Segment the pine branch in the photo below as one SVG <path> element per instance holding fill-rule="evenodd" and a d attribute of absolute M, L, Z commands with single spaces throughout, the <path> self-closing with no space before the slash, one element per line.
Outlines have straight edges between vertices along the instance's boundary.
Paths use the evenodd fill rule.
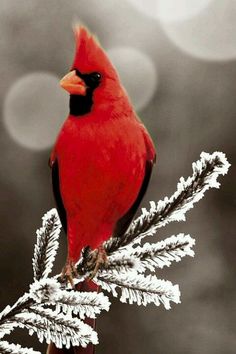
<path fill-rule="evenodd" d="M 70 345 L 85 346 L 90 342 L 97 344 L 97 333 L 88 325 L 72 316 L 73 312 L 83 317 L 87 316 L 96 317 L 103 309 L 108 310 L 110 304 L 106 296 L 95 292 L 91 293 L 68 292 L 64 289 L 63 285 L 54 278 L 47 278 L 52 268 L 58 246 L 58 240 L 60 229 L 60 224 L 57 213 L 54 208 L 43 216 L 43 225 L 37 233 L 37 242 L 35 248 L 33 264 L 34 272 L 34 282 L 30 286 L 29 292 L 20 297 L 12 307 L 8 306 L 4 309 L 0 315 L 0 339 L 9 333 L 17 327 L 28 328 L 31 334 L 35 332 L 40 340 L 46 339 L 47 342 L 53 341 L 56 346 L 66 345 L 68 348 Z M 6 345 L 6 349 L 10 352 L 21 348 L 13 345 Z M 43 307 L 53 305 L 58 309 L 55 311 Z M 26 351 L 29 349 L 22 349 L 22 352 Z M 59 308 L 64 311 L 59 312 Z"/>
<path fill-rule="evenodd" d="M 67 315 L 61 313 L 57 314 L 50 309 L 45 309 L 39 306 L 31 306 L 28 312 L 24 312 L 16 315 L 15 320 L 20 323 L 20 325 L 28 329 L 31 336 L 35 332 L 39 340 L 41 343 L 45 339 L 47 343 L 53 342 L 57 348 L 62 348 L 63 344 L 66 348 L 70 348 L 70 346 L 79 346 L 86 347 L 90 342 L 94 344 L 98 344 L 97 334 L 91 327 L 80 320 Z"/>
<path fill-rule="evenodd" d="M 34 303 L 42 304 L 46 306 L 55 305 L 57 310 L 57 314 L 61 312 L 71 315 L 72 313 L 78 315 L 82 318 L 88 317 L 90 318 L 94 318 L 104 310 L 109 311 L 110 303 L 108 299 L 104 294 L 95 292 L 81 292 L 70 290 L 65 290 L 61 289 L 61 284 L 55 279 L 48 279 L 42 279 L 38 282 L 33 283 L 30 287 L 30 297 L 36 302 Z"/>
<path fill-rule="evenodd" d="M 47 278 L 50 273 L 52 269 L 55 258 L 59 244 L 58 242 L 61 226 L 60 220 L 56 209 L 52 209 L 44 215 L 42 219 L 43 221 L 42 227 L 36 231 L 37 236 L 37 240 L 34 251 L 34 257 L 32 262 L 33 264 L 34 280 L 39 280 L 42 278 Z"/>
<path fill-rule="evenodd" d="M 121 291 L 120 301 L 131 304 L 135 303 L 146 306 L 148 304 L 153 303 L 158 307 L 162 302 L 166 309 L 170 309 L 170 300 L 176 303 L 180 303 L 180 293 L 178 285 L 174 285 L 169 281 L 162 280 L 158 279 L 153 275 L 144 276 L 135 272 L 128 272 L 119 274 L 117 273 L 108 273 L 102 272 L 95 278 L 95 282 L 99 285 L 105 290 L 110 292 L 116 297 L 118 296 L 117 289 L 118 287 Z"/>
<path fill-rule="evenodd" d="M 97 333 L 88 325 L 76 318 L 72 317 L 72 313 L 78 314 L 83 318 L 86 316 L 94 318 L 103 310 L 108 310 L 110 304 L 107 297 L 101 293 L 92 292 L 84 293 L 72 291 L 61 290 L 61 284 L 55 279 L 44 279 L 34 282 L 30 287 L 30 291 L 18 300 L 15 305 L 6 307 L 0 316 L 0 338 L 2 338 L 17 327 L 28 328 L 31 334 L 36 333 L 41 342 L 45 339 L 48 344 L 51 340 L 58 347 L 65 345 L 68 349 L 70 345 L 77 346 L 81 345 L 85 347 L 89 343 L 97 344 Z M 42 306 L 56 305 L 56 312 Z M 59 309 L 64 310 L 59 313 Z"/>
<path fill-rule="evenodd" d="M 57 313 L 63 312 L 64 313 L 72 313 L 76 315 L 83 319 L 86 317 L 91 318 L 96 318 L 100 314 L 102 310 L 109 311 L 110 303 L 107 297 L 103 293 L 91 292 L 84 292 L 68 291 L 64 290 L 59 292 L 57 299 L 56 306 Z"/>
<path fill-rule="evenodd" d="M 149 270 L 153 272 L 157 268 L 162 268 L 165 266 L 170 266 L 173 261 L 179 262 L 183 257 L 188 256 L 194 257 L 194 252 L 192 248 L 196 241 L 189 236 L 191 235 L 185 235 L 181 233 L 176 236 L 172 236 L 164 240 L 157 243 L 151 244 L 147 243 L 140 247 L 124 249 L 122 250 L 124 251 L 116 252 L 113 255 L 109 257 L 108 269 L 118 269 L 118 268 L 127 270 L 134 269 L 140 273 Z"/>
<path fill-rule="evenodd" d="M 3 354 L 39 354 L 41 353 L 30 348 L 25 348 L 21 347 L 18 343 L 17 345 L 8 343 L 7 341 L 1 341 L 0 344 L 0 353 Z"/>
<path fill-rule="evenodd" d="M 177 186 L 177 190 L 170 198 L 166 197 L 157 203 L 151 202 L 151 207 L 149 211 L 143 209 L 142 215 L 134 221 L 126 234 L 120 238 L 112 238 L 103 244 L 108 254 L 111 254 L 121 248 L 134 243 L 139 243 L 144 237 L 154 235 L 158 228 L 162 227 L 171 222 L 176 221 L 185 221 L 185 213 L 192 208 L 194 204 L 200 200 L 204 195 L 205 191 L 211 188 L 219 188 L 220 184 L 217 180 L 218 176 L 226 174 L 230 166 L 223 152 L 215 152 L 212 154 L 202 152 L 198 161 L 192 164 L 193 172 L 192 176 L 187 178 L 185 181 L 182 176 Z"/>

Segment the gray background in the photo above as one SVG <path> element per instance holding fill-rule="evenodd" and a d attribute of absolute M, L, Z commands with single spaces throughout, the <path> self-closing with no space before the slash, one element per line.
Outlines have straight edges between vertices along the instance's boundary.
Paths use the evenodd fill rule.
<path fill-rule="evenodd" d="M 158 67 L 159 85 L 149 105 L 139 113 L 155 141 L 158 152 L 158 164 L 155 168 L 151 184 L 143 204 L 147 205 L 148 200 L 157 200 L 172 193 L 180 176 L 188 176 L 191 172 L 191 163 L 198 159 L 201 151 L 224 151 L 232 165 L 229 174 L 222 179 L 222 189 L 209 191 L 206 196 L 188 215 L 187 223 L 175 223 L 159 231 L 156 240 L 181 232 L 190 233 L 196 240 L 196 258 L 185 258 L 181 263 L 158 272 L 158 276 L 180 284 L 182 295 L 181 305 L 174 305 L 170 311 L 150 306 L 146 308 L 121 304 L 114 299 L 111 311 L 101 316 L 98 322 L 100 342 L 96 353 L 131 354 L 234 354 L 236 345 L 235 330 L 236 311 L 235 298 L 235 239 L 234 210 L 236 201 L 233 179 L 235 175 L 235 127 L 236 103 L 235 96 L 236 66 L 235 61 L 217 62 L 199 60 L 183 53 L 167 39 L 158 21 L 148 18 L 124 1 L 104 1 L 20 0 L 0 0 L 0 103 L 1 107 L 0 134 L 1 165 L 0 172 L 0 220 L 1 226 L 0 249 L 0 268 L 1 276 L 0 299 L 1 307 L 12 303 L 26 290 L 32 278 L 31 262 L 36 228 L 40 226 L 42 215 L 54 205 L 51 189 L 50 172 L 47 163 L 50 150 L 35 151 L 20 146 L 9 135 L 2 121 L 4 102 L 7 92 L 13 83 L 24 74 L 37 71 L 49 71 L 60 77 L 66 73 L 72 60 L 74 43 L 70 24 L 74 18 L 78 18 L 96 32 L 105 48 L 115 45 L 131 45 L 147 53 Z M 16 331 L 11 339 L 44 351 L 45 346 L 38 343 L 36 336 L 28 337 L 27 332 Z M 62 237 L 55 272 L 59 272 L 66 258 L 66 240 Z"/>

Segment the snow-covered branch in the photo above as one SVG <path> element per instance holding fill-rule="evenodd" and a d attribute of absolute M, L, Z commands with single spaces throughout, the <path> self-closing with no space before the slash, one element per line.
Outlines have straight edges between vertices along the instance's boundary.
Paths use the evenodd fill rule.
<path fill-rule="evenodd" d="M 141 273 L 147 270 L 155 271 L 155 268 L 162 268 L 165 266 L 169 267 L 173 261 L 178 262 L 184 257 L 189 256 L 194 257 L 194 252 L 192 249 L 196 241 L 188 235 L 183 235 L 185 234 L 181 233 L 176 236 L 172 236 L 162 241 L 152 244 L 147 243 L 142 246 L 139 246 L 135 248 L 131 248 L 126 251 L 115 252 L 112 256 L 109 257 L 109 268 L 114 269 L 121 267 L 125 268 L 127 270 L 134 269 Z"/>
<path fill-rule="evenodd" d="M 71 312 L 76 315 L 83 319 L 86 317 L 92 318 L 96 318 L 100 314 L 102 310 L 109 311 L 110 303 L 107 297 L 105 297 L 102 293 L 92 292 L 84 292 L 68 291 L 64 290 L 59 292 L 57 297 L 56 306 L 57 311 L 65 313 Z"/>
<path fill-rule="evenodd" d="M 42 278 L 47 278 L 50 273 L 51 272 L 59 244 L 58 240 L 60 232 L 61 227 L 61 223 L 56 209 L 52 209 L 43 216 L 42 221 L 43 219 L 42 227 L 36 231 L 37 236 L 37 240 L 34 251 L 33 266 L 34 280 L 39 280 Z"/>
<path fill-rule="evenodd" d="M 38 338 L 41 343 L 45 339 L 48 344 L 52 341 L 58 348 L 62 348 L 63 344 L 66 348 L 70 348 L 71 345 L 75 346 L 79 346 L 86 347 L 90 343 L 97 344 L 98 342 L 97 334 L 91 327 L 80 320 L 76 318 L 72 317 L 68 314 L 66 315 L 62 313 L 56 314 L 50 309 L 46 309 L 40 306 L 34 307 L 32 306 L 29 311 L 21 313 L 15 316 L 15 320 L 20 322 L 22 326 L 28 329 L 31 336 L 35 332 Z"/>
<path fill-rule="evenodd" d="M 12 307 L 8 306 L 0 313 L 0 339 L 9 334 L 17 327 L 28 329 L 31 336 L 34 332 L 42 343 L 43 339 L 48 343 L 53 342 L 59 349 L 64 345 L 67 349 L 71 346 L 79 346 L 86 347 L 89 343 L 96 344 L 98 343 L 97 333 L 87 324 L 72 315 L 74 314 L 78 315 L 83 319 L 87 317 L 95 318 L 103 310 L 109 311 L 110 302 L 107 297 L 102 293 L 92 292 L 86 292 L 80 293 L 67 288 L 55 278 L 49 278 L 48 276 L 51 272 L 58 247 L 58 241 L 61 225 L 56 209 L 53 209 L 44 215 L 42 226 L 37 232 L 37 240 L 35 248 L 33 261 L 34 281 L 29 287 L 29 292 L 20 297 Z M 19 345 L 11 344 L 5 341 L 0 341 L 0 353 L 9 353 L 32 354 L 36 353 L 32 349 L 22 348 Z"/>
<path fill-rule="evenodd" d="M 100 272 L 95 281 L 105 290 L 111 292 L 113 296 L 118 297 L 117 288 L 121 289 L 121 294 L 120 301 L 131 304 L 135 303 L 146 306 L 148 304 L 153 303 L 158 307 L 162 302 L 166 309 L 170 309 L 170 300 L 176 303 L 180 303 L 180 293 L 178 285 L 174 285 L 169 281 L 157 279 L 156 275 L 150 275 L 146 276 L 132 272 L 119 273 L 115 272 L 112 273 Z"/>
<path fill-rule="evenodd" d="M 151 201 L 150 211 L 143 209 L 142 215 L 133 222 L 127 232 L 121 238 L 112 238 L 103 244 L 108 256 L 107 263 L 100 267 L 93 280 L 103 290 L 107 291 L 124 302 L 131 304 L 146 305 L 152 303 L 158 306 L 162 303 L 166 309 L 170 309 L 170 302 L 180 303 L 180 293 L 178 285 L 174 285 L 169 281 L 158 279 L 155 274 L 147 274 L 165 266 L 169 266 L 174 262 L 178 262 L 185 256 L 194 256 L 193 247 L 196 241 L 188 235 L 180 234 L 174 235 L 156 243 L 139 245 L 142 238 L 155 234 L 157 229 L 173 221 L 185 220 L 186 212 L 193 207 L 196 202 L 200 200 L 208 188 L 219 188 L 218 176 L 226 174 L 230 165 L 223 153 L 216 152 L 212 154 L 202 153 L 199 161 L 193 163 L 193 174 L 185 180 L 183 176 L 179 181 L 176 192 L 170 197 L 156 203 Z M 88 317 L 95 318 L 104 310 L 108 311 L 110 304 L 109 299 L 101 292 L 79 292 L 64 284 L 60 276 L 49 278 L 53 266 L 59 243 L 58 241 L 61 225 L 56 209 L 52 209 L 44 215 L 42 226 L 37 232 L 37 240 L 34 251 L 33 264 L 34 281 L 29 287 L 29 291 L 17 300 L 13 306 L 7 306 L 0 314 L 0 353 L 7 354 L 39 354 L 31 349 L 23 348 L 18 345 L 11 344 L 3 340 L 4 336 L 11 333 L 16 327 L 27 328 L 30 334 L 36 333 L 40 341 L 53 342 L 58 348 L 74 346 L 86 346 L 90 343 L 98 344 L 97 332 L 82 320 Z M 91 275 L 95 267 L 95 255 L 98 250 L 91 251 L 88 247 L 83 253 L 77 265 L 78 275 L 77 282 L 86 281 Z"/>

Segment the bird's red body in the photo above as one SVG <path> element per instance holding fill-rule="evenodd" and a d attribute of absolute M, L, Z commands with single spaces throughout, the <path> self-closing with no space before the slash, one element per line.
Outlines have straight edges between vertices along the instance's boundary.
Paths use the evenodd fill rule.
<path fill-rule="evenodd" d="M 102 78 L 98 87 L 94 89 L 91 110 L 79 117 L 70 113 L 61 130 L 51 156 L 51 165 L 57 160 L 59 168 L 59 183 L 61 196 L 66 213 L 68 244 L 68 258 L 74 262 L 79 258 L 82 248 L 88 245 L 92 248 L 96 248 L 105 240 L 112 236 L 117 223 L 129 210 L 137 198 L 145 176 L 146 161 L 154 161 L 155 151 L 151 138 L 143 125 L 137 117 L 115 70 L 105 53 L 96 40 L 81 26 L 76 32 L 77 47 L 75 59 L 72 69 L 77 69 L 81 73 L 99 72 Z"/>
<path fill-rule="evenodd" d="M 72 116 L 69 116 L 62 129 L 57 142 L 55 152 L 60 168 L 60 178 L 61 192 L 65 208 L 67 212 L 69 249 L 69 258 L 74 261 L 78 260 L 82 248 L 88 245 L 94 249 L 111 236 L 117 221 L 127 212 L 136 199 L 143 181 L 145 170 L 145 164 L 148 154 L 143 129 L 128 105 L 123 112 L 116 115 L 116 110 L 101 112 L 97 114 L 91 113 L 90 116 L 78 120 Z"/>

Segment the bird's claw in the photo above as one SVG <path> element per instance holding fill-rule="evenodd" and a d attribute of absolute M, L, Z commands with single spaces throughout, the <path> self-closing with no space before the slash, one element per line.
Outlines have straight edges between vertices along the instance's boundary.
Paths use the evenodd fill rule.
<path fill-rule="evenodd" d="M 69 260 L 68 260 L 62 270 L 61 277 L 62 281 L 66 282 L 67 283 L 69 282 L 71 284 L 72 288 L 75 288 L 74 279 L 75 278 L 78 276 L 77 270 L 74 262 Z"/>
<path fill-rule="evenodd" d="M 100 268 L 106 266 L 108 262 L 107 254 L 103 246 L 100 246 L 97 250 L 93 252 L 90 262 L 94 267 L 89 277 L 92 280 L 95 276 Z"/>

